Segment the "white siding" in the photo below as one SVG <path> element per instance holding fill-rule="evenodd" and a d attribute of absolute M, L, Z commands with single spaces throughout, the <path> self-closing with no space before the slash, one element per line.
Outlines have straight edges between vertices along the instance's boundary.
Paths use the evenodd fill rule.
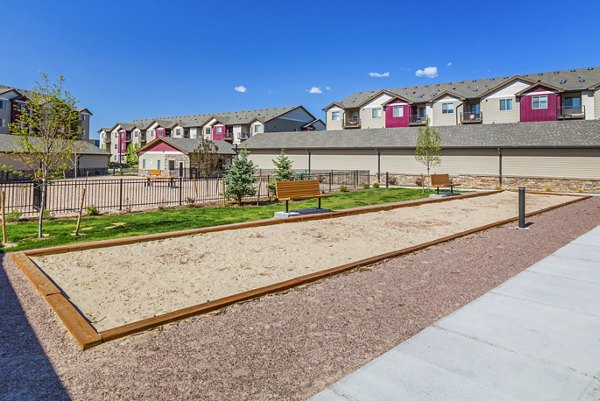
<path fill-rule="evenodd" d="M 585 109 L 585 120 L 592 120 L 596 118 L 600 118 L 600 116 L 595 116 L 595 106 L 594 91 L 582 91 L 581 97 L 582 105 Z"/>

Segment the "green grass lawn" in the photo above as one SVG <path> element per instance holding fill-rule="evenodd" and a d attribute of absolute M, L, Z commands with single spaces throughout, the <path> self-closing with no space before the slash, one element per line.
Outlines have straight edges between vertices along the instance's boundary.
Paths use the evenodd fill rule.
<path fill-rule="evenodd" d="M 87 217 L 82 218 L 80 237 L 72 236 L 76 225 L 76 218 L 45 220 L 44 232 L 48 237 L 41 240 L 36 239 L 37 231 L 37 222 L 33 221 L 20 222 L 7 225 L 8 241 L 16 246 L 0 249 L 0 253 L 61 245 L 69 243 L 92 241 L 204 227 L 272 218 L 275 211 L 285 211 L 285 203 L 279 203 L 260 206 L 226 207 L 205 207 L 172 209 L 124 214 Z M 416 199 L 426 197 L 434 191 L 427 191 L 423 194 L 420 189 L 391 188 L 387 189 L 379 188 L 343 193 L 334 193 L 331 197 L 322 199 L 322 207 L 335 210 Z M 290 210 L 316 207 L 317 199 L 298 202 L 290 202 Z"/>

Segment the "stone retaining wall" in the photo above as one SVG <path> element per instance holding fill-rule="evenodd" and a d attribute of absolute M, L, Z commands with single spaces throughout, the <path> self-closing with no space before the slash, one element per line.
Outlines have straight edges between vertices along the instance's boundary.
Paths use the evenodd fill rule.
<path fill-rule="evenodd" d="M 521 186 L 523 186 L 530 190 L 537 191 L 562 192 L 585 193 L 600 193 L 600 180 L 572 179 L 556 178 L 534 177 L 527 178 L 521 177 L 503 177 L 501 186 L 497 176 L 481 176 L 459 175 L 457 176 L 451 176 L 453 182 L 461 184 L 460 186 L 464 188 L 485 189 L 516 189 Z M 421 175 L 398 174 L 388 173 L 389 185 L 408 186 L 421 186 Z M 382 173 L 380 179 L 381 186 L 385 185 L 386 174 Z M 371 183 L 378 182 L 377 174 L 371 176 Z"/>

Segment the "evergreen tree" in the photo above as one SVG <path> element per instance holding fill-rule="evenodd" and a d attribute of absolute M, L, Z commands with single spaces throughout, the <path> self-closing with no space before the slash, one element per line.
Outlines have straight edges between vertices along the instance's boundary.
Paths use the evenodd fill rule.
<path fill-rule="evenodd" d="M 426 167 L 427 171 L 428 187 L 430 184 L 430 172 L 431 168 L 441 164 L 441 159 L 442 143 L 439 131 L 431 128 L 428 119 L 425 128 L 419 128 L 417 140 L 415 157 L 417 161 L 421 163 Z"/>
<path fill-rule="evenodd" d="M 231 165 L 225 177 L 225 186 L 226 184 L 225 196 L 229 199 L 233 199 L 238 205 L 241 204 L 243 196 L 250 196 L 254 195 L 256 191 L 253 185 L 255 177 L 256 169 L 252 161 L 248 160 L 248 151 L 244 148 L 234 157 Z"/>
<path fill-rule="evenodd" d="M 294 171 L 292 169 L 292 162 L 286 155 L 283 149 L 280 154 L 276 159 L 272 160 L 274 164 L 275 168 L 275 175 L 271 179 L 269 184 L 271 192 L 275 192 L 275 182 L 280 181 L 284 181 L 293 180 L 295 175 Z"/>

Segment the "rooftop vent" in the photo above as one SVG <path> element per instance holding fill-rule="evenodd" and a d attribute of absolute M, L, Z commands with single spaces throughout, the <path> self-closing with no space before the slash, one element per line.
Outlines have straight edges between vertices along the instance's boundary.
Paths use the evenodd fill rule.
<path fill-rule="evenodd" d="M 510 77 L 508 76 L 504 76 L 503 79 L 507 79 Z"/>
<path fill-rule="evenodd" d="M 478 92 L 480 90 L 476 88 L 472 90 L 475 92 Z"/>
<path fill-rule="evenodd" d="M 594 70 L 594 68 L 593 67 L 589 67 L 588 70 Z"/>
<path fill-rule="evenodd" d="M 525 74 L 521 76 L 526 77 L 529 76 L 527 75 L 529 74 Z"/>
<path fill-rule="evenodd" d="M 560 82 L 560 84 L 564 84 L 568 81 L 566 79 L 562 79 Z"/>
<path fill-rule="evenodd" d="M 580 81 L 579 82 L 581 83 L 586 81 L 586 80 L 582 78 L 578 80 Z"/>
<path fill-rule="evenodd" d="M 555 71 L 554 74 L 559 74 L 560 71 Z"/>
<path fill-rule="evenodd" d="M 577 72 L 576 71 L 575 69 L 573 69 L 569 71 L 573 72 Z"/>
<path fill-rule="evenodd" d="M 493 81 L 496 79 L 494 78 L 489 79 L 492 81 Z"/>

